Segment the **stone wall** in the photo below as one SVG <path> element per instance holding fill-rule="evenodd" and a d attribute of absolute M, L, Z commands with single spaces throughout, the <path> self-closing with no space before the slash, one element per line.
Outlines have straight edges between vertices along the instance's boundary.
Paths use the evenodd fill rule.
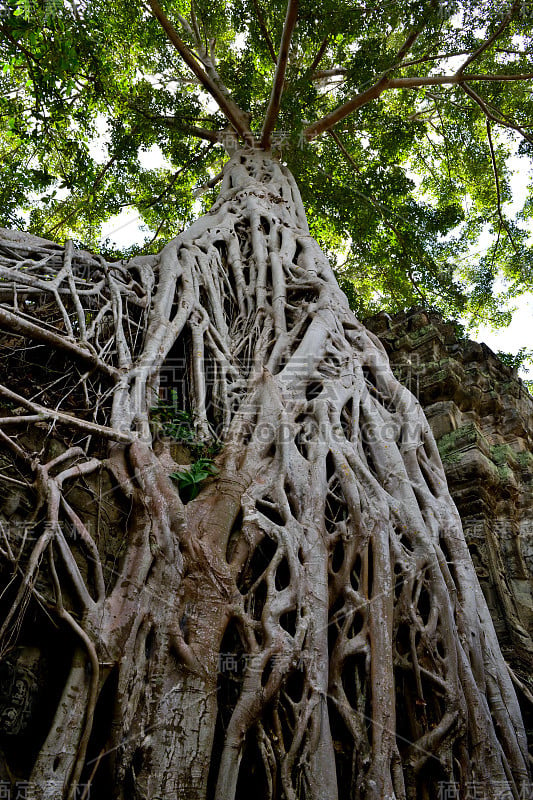
<path fill-rule="evenodd" d="M 468 544 L 493 617 L 504 654 L 515 675 L 516 682 L 533 683 L 533 399 L 515 371 L 506 365 L 485 345 L 459 338 L 456 324 L 444 322 L 441 314 L 417 309 L 391 317 L 383 312 L 364 322 L 383 342 L 398 377 L 420 400 L 436 438 L 448 479 L 450 490 L 461 516 Z"/>

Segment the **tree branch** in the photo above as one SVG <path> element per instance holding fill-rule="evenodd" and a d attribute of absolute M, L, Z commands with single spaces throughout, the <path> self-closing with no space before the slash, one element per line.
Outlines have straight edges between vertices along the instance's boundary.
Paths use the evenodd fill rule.
<path fill-rule="evenodd" d="M 68 414 L 50 409 L 35 403 L 19 395 L 0 384 L 0 395 L 7 397 L 10 400 L 28 408 L 34 412 L 40 415 L 41 419 L 51 419 L 60 423 L 63 423 L 94 434 L 96 433 L 109 439 L 126 443 L 130 443 L 134 440 L 131 435 L 118 432 L 112 428 L 96 424 L 89 421 L 80 419 Z"/>
<path fill-rule="evenodd" d="M 464 50 L 462 51 L 452 51 L 444 53 L 438 53 L 432 56 L 428 54 L 416 59 L 412 59 L 407 61 L 403 61 L 398 67 L 404 68 L 431 61 L 445 60 L 451 58 L 469 54 L 471 50 Z"/>
<path fill-rule="evenodd" d="M 490 152 L 492 166 L 495 184 L 497 199 L 497 210 L 501 225 L 505 227 L 505 223 L 502 212 L 501 203 L 501 198 L 500 185 L 497 165 L 491 131 L 490 120 L 487 118 L 486 123 L 487 135 Z"/>
<path fill-rule="evenodd" d="M 252 3 L 257 16 L 257 21 L 266 43 L 270 54 L 274 64 L 277 64 L 277 58 L 274 46 L 268 30 L 263 16 L 259 5 L 257 0 L 252 0 Z"/>
<path fill-rule="evenodd" d="M 497 210 L 500 221 L 500 225 L 504 228 L 515 251 L 518 255 L 518 250 L 510 232 L 506 221 L 502 211 L 501 200 L 501 195 L 500 184 L 497 165 L 491 129 L 491 122 L 487 118 L 486 123 L 487 135 L 489 146 L 492 166 L 494 178 L 497 197 Z"/>
<path fill-rule="evenodd" d="M 318 67 L 327 48 L 329 41 L 329 35 L 326 35 L 323 40 L 317 53 L 309 69 L 312 75 Z"/>
<path fill-rule="evenodd" d="M 209 94 L 214 98 L 221 110 L 238 133 L 245 139 L 252 135 L 249 127 L 247 117 L 231 98 L 228 93 L 222 90 L 200 65 L 191 51 L 178 35 L 175 29 L 156 0 L 147 0 L 154 16 L 159 21 L 169 40 Z"/>
<path fill-rule="evenodd" d="M 194 36 L 193 38 L 197 38 L 196 39 L 199 44 L 201 41 L 201 36 L 197 18 L 196 13 L 194 8 L 194 4 L 193 0 L 191 0 L 190 5 L 191 18 L 192 20 Z"/>
<path fill-rule="evenodd" d="M 156 205 L 172 188 L 181 174 L 188 168 L 197 163 L 210 152 L 214 145 L 210 144 L 202 150 L 198 156 L 175 172 L 165 189 L 154 199 L 147 204 L 142 206 L 143 211 Z M 157 235 L 156 236 L 147 244 L 151 244 L 155 239 Z M 158 234 L 163 224 L 162 222 L 158 229 Z"/>
<path fill-rule="evenodd" d="M 513 81 L 533 79 L 533 73 L 510 75 L 487 75 L 473 74 L 466 75 L 457 73 L 453 75 L 400 78 L 389 78 L 385 76 L 368 89 L 360 93 L 322 118 L 305 129 L 304 134 L 309 142 L 327 130 L 328 130 L 355 110 L 381 95 L 386 89 L 411 89 L 425 86 L 446 85 L 463 85 L 468 81 Z"/>
<path fill-rule="evenodd" d="M 184 132 L 213 143 L 221 143 L 225 134 L 225 130 L 216 131 L 191 125 L 182 124 L 176 117 L 170 116 L 162 116 L 157 118 L 167 127 L 178 128 Z"/>
<path fill-rule="evenodd" d="M 514 0 L 514 1 L 511 7 L 501 23 L 493 34 L 472 54 L 467 58 L 459 68 L 457 72 L 458 75 L 462 74 L 466 68 L 486 50 L 490 47 L 490 46 L 501 34 L 511 20 L 516 10 L 520 4 L 521 0 Z"/>
<path fill-rule="evenodd" d="M 15 456 L 25 463 L 31 465 L 31 459 L 28 453 L 27 453 L 14 441 L 6 434 L 0 428 L 0 441 L 3 441 L 6 446 L 11 449 Z M 2 479 L 5 480 L 7 476 L 2 476 Z"/>
<path fill-rule="evenodd" d="M 65 351 L 74 356 L 88 362 L 111 377 L 116 378 L 119 374 L 115 368 L 102 361 L 95 353 L 64 337 L 49 330 L 45 330 L 38 325 L 23 319 L 7 309 L 0 307 L 0 326 L 16 334 L 23 336 L 28 336 L 36 340 L 45 342 Z"/>
<path fill-rule="evenodd" d="M 18 415 L 7 417 L 0 417 L 0 426 L 3 426 L 15 424 L 27 424 L 42 421 L 42 415 L 38 414 L 33 415 Z"/>
<path fill-rule="evenodd" d="M 460 51 L 453 51 L 431 55 L 427 54 L 419 58 L 405 61 L 398 65 L 401 69 L 430 61 L 438 61 L 469 54 L 471 50 L 462 50 Z M 522 56 L 530 54 L 532 52 L 525 49 L 521 51 L 507 48 L 496 48 L 495 52 Z"/>
<path fill-rule="evenodd" d="M 0 30 L 11 43 L 25 55 L 28 60 L 33 60 L 39 67 L 39 59 L 32 53 L 23 46 L 11 33 L 6 25 L 0 23 Z"/>
<path fill-rule="evenodd" d="M 388 86 L 389 80 L 387 76 L 390 71 L 398 66 L 397 62 L 405 56 L 412 46 L 420 34 L 422 28 L 420 26 L 411 32 L 397 54 L 395 65 L 384 72 L 375 84 L 332 112 L 305 129 L 304 134 L 309 141 L 330 128 L 350 113 L 373 99 L 377 98 Z"/>
<path fill-rule="evenodd" d="M 346 117 L 354 111 L 372 100 L 378 97 L 389 87 L 390 79 L 385 76 L 381 78 L 378 82 L 365 91 L 360 93 L 347 102 L 306 128 L 304 134 L 308 141 L 310 141 L 331 128 L 338 122 Z"/>
<path fill-rule="evenodd" d="M 338 67 L 339 68 L 334 68 L 322 70 L 317 70 L 312 73 L 312 80 L 317 81 L 326 80 L 330 78 L 340 77 L 344 77 L 348 74 L 348 70 L 346 68 Z"/>
<path fill-rule="evenodd" d="M 529 80 L 533 79 L 533 73 L 484 75 L 482 74 L 462 74 L 456 73 L 452 75 L 439 76 L 411 77 L 390 79 L 388 88 L 416 88 L 424 86 L 441 85 L 460 85 L 467 81 L 483 81 L 492 82 Z"/>
<path fill-rule="evenodd" d="M 288 0 L 286 15 L 281 40 L 280 47 L 271 95 L 264 122 L 261 137 L 261 146 L 267 149 L 270 145 L 271 135 L 276 123 L 279 111 L 284 81 L 288 59 L 288 55 L 293 32 L 297 20 L 298 8 L 298 0 Z"/>
<path fill-rule="evenodd" d="M 224 175 L 224 171 L 222 170 L 205 183 L 199 187 L 194 191 L 194 196 L 195 198 L 199 197 L 209 190 L 218 184 L 222 179 Z"/>
<path fill-rule="evenodd" d="M 132 103 L 128 103 L 129 107 L 138 114 L 153 122 L 159 122 L 172 129 L 176 129 L 208 141 L 216 143 L 220 143 L 223 139 L 225 130 L 214 131 L 204 127 L 200 127 L 182 122 L 183 117 L 179 117 L 175 115 L 156 115 L 150 114 L 140 107 Z M 210 122 L 209 118 L 203 121 Z M 189 119 L 198 119 L 192 117 Z"/>
<path fill-rule="evenodd" d="M 515 130 L 519 133 L 529 142 L 533 142 L 530 136 L 528 136 L 523 128 L 508 120 L 498 111 L 499 116 L 496 116 L 486 102 L 466 83 L 462 84 L 462 88 L 466 94 L 472 98 L 479 106 L 488 118 L 497 124 L 500 124 L 511 129 Z"/>
<path fill-rule="evenodd" d="M 397 62 L 402 60 L 403 58 L 409 51 L 418 38 L 423 28 L 425 23 L 421 22 L 418 27 L 413 30 L 409 35 L 404 44 L 400 49 L 397 54 L 396 59 L 396 63 L 394 68 L 396 68 Z"/>

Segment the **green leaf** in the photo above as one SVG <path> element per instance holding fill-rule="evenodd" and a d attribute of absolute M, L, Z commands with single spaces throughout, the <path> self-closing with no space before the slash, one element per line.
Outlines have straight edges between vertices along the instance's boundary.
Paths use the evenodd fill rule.
<path fill-rule="evenodd" d="M 447 73 L 451 62 L 437 54 L 476 52 L 486 31 L 495 31 L 502 19 L 502 8 L 485 0 L 439 3 L 428 0 L 367 5 L 346 0 L 328 0 L 320 6 L 302 0 L 290 55 L 276 133 L 280 138 L 276 148 L 297 179 L 308 214 L 311 231 L 332 261 L 357 313 L 363 316 L 383 307 L 392 312 L 421 302 L 438 307 L 447 315 L 499 324 L 506 321 L 510 292 L 493 293 L 492 287 L 506 281 L 516 296 L 533 287 L 533 260 L 529 232 L 533 211 L 532 194 L 519 212 L 511 215 L 511 157 L 519 150 L 525 175 L 533 147 L 514 130 L 493 124 L 494 154 L 489 148 L 484 111 L 457 85 L 388 90 L 335 125 L 337 140 L 326 134 L 308 144 L 304 128 L 373 84 L 386 71 L 391 77 L 420 78 Z M 7 33 L 0 33 L 0 225 L 29 224 L 32 233 L 59 240 L 71 237 L 109 256 L 124 257 L 144 249 L 140 244 L 115 249 L 101 240 L 102 225 L 123 207 L 131 209 L 147 227 L 145 251 L 156 252 L 196 216 L 195 191 L 218 173 L 227 157 L 222 148 L 192 137 L 190 126 L 221 131 L 228 122 L 197 86 L 155 19 L 140 5 L 123 0 L 91 0 L 75 5 L 54 0 L 13 0 L 1 16 Z M 284 9 L 274 0 L 261 1 L 262 24 L 253 0 L 210 3 L 199 0 L 194 7 L 205 39 L 215 41 L 219 73 L 235 101 L 250 115 L 252 129 L 258 134 L 270 96 L 274 65 L 264 33 L 264 24 L 276 48 L 283 27 Z M 492 46 L 485 49 L 474 62 L 479 74 L 529 73 L 533 42 L 532 20 L 519 13 Z M 474 87 L 495 116 L 527 131 L 533 117 L 532 81 L 476 82 Z M 158 407 L 158 419 L 170 437 L 193 445 L 195 426 Z M 164 9 L 191 47 L 194 43 L 178 18 L 190 16 L 190 3 L 168 0 Z M 342 81 L 319 84 L 311 74 L 311 65 L 326 39 L 319 70 L 342 70 Z M 396 55 L 415 25 L 420 32 L 400 68 Z M 153 167 L 145 157 L 155 147 L 165 158 L 164 165 Z M 51 189 L 61 189 L 57 197 L 43 187 L 38 171 L 51 175 Z M 216 189 L 201 198 L 207 208 Z M 493 156 L 500 176 L 496 187 Z"/>

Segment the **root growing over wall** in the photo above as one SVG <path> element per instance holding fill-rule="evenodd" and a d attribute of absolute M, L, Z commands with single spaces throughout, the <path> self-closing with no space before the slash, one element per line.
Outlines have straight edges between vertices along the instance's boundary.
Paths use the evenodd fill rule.
<path fill-rule="evenodd" d="M 298 190 L 288 170 L 262 153 L 242 149 L 227 164 L 220 195 L 210 212 L 164 248 L 160 255 L 111 264 L 86 253 L 29 238 L 2 240 L 0 262 L 0 320 L 10 364 L 22 343 L 50 353 L 60 378 L 28 396 L 16 382 L 0 388 L 5 411 L 0 443 L 15 467 L 10 477 L 32 501 L 37 537 L 19 553 L 10 541 L 8 523 L 2 529 L 1 556 L 13 574 L 0 633 L 7 657 L 20 634 L 32 638 L 24 621 L 27 607 L 40 602 L 72 644 L 72 666 L 28 776 L 36 798 L 72 798 L 77 783 L 95 783 L 105 773 L 108 797 L 230 800 L 254 793 L 256 797 L 317 800 L 437 797 L 440 785 L 454 784 L 463 795 L 474 780 L 485 798 L 520 797 L 528 783 L 526 740 L 517 701 L 447 488 L 435 442 L 418 402 L 393 376 L 381 344 L 354 317 L 326 259 L 309 232 Z M 150 417 L 158 396 L 172 388 L 194 421 L 197 443 L 222 442 L 216 476 L 203 484 L 196 499 L 181 494 L 170 473 L 188 470 Z M 110 570 L 97 513 L 106 503 L 123 508 L 121 559 Z M 61 453 L 48 457 L 46 443 L 52 436 L 62 439 Z M 39 447 L 31 448 L 27 432 L 33 424 L 40 432 Z M 103 474 L 109 488 L 104 500 L 94 489 Z M 92 500 L 84 504 L 74 490 L 84 485 Z"/>

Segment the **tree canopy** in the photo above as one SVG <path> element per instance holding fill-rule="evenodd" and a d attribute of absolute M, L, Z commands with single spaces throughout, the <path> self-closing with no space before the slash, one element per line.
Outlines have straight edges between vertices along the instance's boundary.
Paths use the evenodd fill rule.
<path fill-rule="evenodd" d="M 363 314 L 383 307 L 395 310 L 421 302 L 449 313 L 500 324 L 510 320 L 503 301 L 533 287 L 533 267 L 527 225 L 533 210 L 532 194 L 514 219 L 505 204 L 510 200 L 509 155 L 532 156 L 533 5 L 525 0 L 497 3 L 484 0 L 404 1 L 340 0 L 289 2 L 287 8 L 270 0 L 133 2 L 125 0 L 8 0 L 0 14 L 0 50 L 3 67 L 0 79 L 0 223 L 60 241 L 70 238 L 93 249 L 106 249 L 100 238 L 102 223 L 124 208 L 134 208 L 150 230 L 142 252 L 155 252 L 212 202 L 218 177 L 233 138 L 252 139 L 279 152 L 299 184 L 313 234 L 335 263 L 341 283 L 356 311 Z M 157 144 L 166 166 L 147 168 L 141 154 Z M 495 291 L 496 277 L 504 277 L 504 290 Z"/>

